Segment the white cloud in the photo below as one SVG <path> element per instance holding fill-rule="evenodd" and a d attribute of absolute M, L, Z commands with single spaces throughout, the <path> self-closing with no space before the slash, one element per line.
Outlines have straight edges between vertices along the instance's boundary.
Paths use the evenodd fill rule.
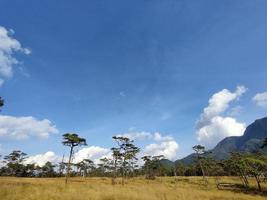
<path fill-rule="evenodd" d="M 144 131 L 136 131 L 134 132 L 130 132 L 122 134 L 117 135 L 117 136 L 121 136 L 126 137 L 132 140 L 150 140 L 161 141 L 170 140 L 173 138 L 169 136 L 163 136 L 158 132 L 153 133 Z"/>
<path fill-rule="evenodd" d="M 84 159 L 91 159 L 95 164 L 99 163 L 99 159 L 106 157 L 111 158 L 111 154 L 110 150 L 102 147 L 96 146 L 90 146 L 88 147 L 82 148 L 75 153 L 74 154 L 72 161 L 72 163 L 77 163 L 83 160 Z M 28 157 L 24 162 L 24 164 L 35 164 L 41 166 L 42 166 L 47 162 L 58 163 L 62 161 L 62 156 L 60 156 L 56 155 L 53 151 L 49 151 L 44 154 L 39 154 Z M 68 155 L 64 157 L 64 162 L 68 162 Z"/>
<path fill-rule="evenodd" d="M 38 120 L 33 117 L 29 116 L 30 117 L 16 117 L 4 115 L 0 115 L 0 137 L 4 137 L 16 139 L 23 139 L 27 138 L 31 136 L 43 138 L 47 138 L 50 134 L 58 133 L 57 129 L 48 119 Z"/>
<path fill-rule="evenodd" d="M 92 160 L 96 163 L 97 163 L 99 159 L 105 157 L 109 157 L 110 150 L 102 147 L 96 146 L 90 146 L 81 149 L 76 153 L 74 155 L 73 163 L 77 163 L 83 160 L 84 159 L 88 159 Z"/>
<path fill-rule="evenodd" d="M 169 140 L 156 144 L 158 143 L 153 143 L 146 146 L 144 150 L 144 155 L 148 155 L 155 156 L 162 155 L 166 158 L 171 160 L 175 160 L 177 157 L 177 151 L 179 146 L 175 140 Z"/>
<path fill-rule="evenodd" d="M 16 52 L 20 52 L 26 54 L 30 54 L 31 52 L 29 49 L 25 48 L 22 47 L 20 42 L 12 37 L 12 36 L 14 33 L 13 29 L 8 31 L 5 27 L 0 26 L 0 68 L 1 84 L 3 84 L 4 80 L 4 78 L 8 78 L 12 77 L 13 73 L 13 65 L 18 64 L 18 62 L 14 56 L 12 55 Z"/>
<path fill-rule="evenodd" d="M 140 132 L 136 131 L 132 131 L 127 133 L 121 134 L 116 135 L 119 136 L 126 137 L 132 140 L 139 140 L 152 139 L 153 137 L 153 136 L 150 132 L 142 131 Z"/>
<path fill-rule="evenodd" d="M 229 107 L 229 103 L 233 101 L 238 99 L 240 97 L 245 93 L 247 89 L 243 86 L 238 86 L 235 92 L 230 92 L 229 90 L 225 89 L 224 89 L 219 92 L 214 94 L 209 100 L 209 105 L 206 107 L 201 115 L 200 119 L 198 122 L 197 126 L 202 126 L 209 122 L 213 117 L 217 116 L 222 113 Z"/>
<path fill-rule="evenodd" d="M 253 100 L 256 104 L 257 105 L 264 108 L 267 108 L 267 92 L 262 92 L 264 93 L 257 93 L 253 98 Z"/>
<path fill-rule="evenodd" d="M 198 129 L 197 134 L 198 138 L 197 139 L 208 147 L 211 147 L 218 142 L 226 137 L 231 136 L 242 136 L 245 130 L 245 125 L 246 124 L 237 122 L 236 119 L 229 117 L 225 117 L 217 116 L 212 118 L 209 124 Z"/>
<path fill-rule="evenodd" d="M 231 117 L 223 117 L 219 115 L 223 114 L 229 107 L 229 104 L 233 101 L 237 100 L 245 93 L 247 89 L 243 86 L 238 86 L 235 92 L 231 92 L 225 88 L 219 92 L 214 94 L 209 100 L 209 104 L 203 111 L 197 123 L 196 128 L 196 132 L 198 141 L 202 144 L 206 145 L 206 147 L 211 148 L 218 142 L 222 139 L 229 136 L 237 136 L 242 135 L 245 129 L 245 124 L 237 122 L 237 120 Z"/>
<path fill-rule="evenodd" d="M 174 139 L 170 136 L 163 136 L 159 133 L 157 132 L 153 134 L 153 139 L 156 141 L 169 141 Z"/>
<path fill-rule="evenodd" d="M 44 154 L 39 154 L 32 156 L 28 157 L 24 162 L 24 164 L 35 164 L 41 167 L 45 165 L 46 162 L 49 162 L 56 163 L 61 161 L 61 157 L 56 155 L 54 152 L 50 151 L 49 151 Z"/>

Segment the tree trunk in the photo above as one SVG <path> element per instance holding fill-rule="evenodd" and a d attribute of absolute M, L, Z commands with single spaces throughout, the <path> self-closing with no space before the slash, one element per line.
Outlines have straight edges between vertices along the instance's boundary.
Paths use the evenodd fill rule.
<path fill-rule="evenodd" d="M 124 172 L 125 174 L 124 170 L 124 166 L 122 169 L 122 185 L 124 186 L 125 181 L 124 177 L 125 178 Z"/>
<path fill-rule="evenodd" d="M 115 181 L 117 174 L 117 158 L 115 158 L 114 165 L 114 169 L 112 181 L 112 185 L 115 185 Z"/>
<path fill-rule="evenodd" d="M 260 193 L 262 191 L 260 183 L 260 181 L 257 175 L 253 176 L 255 177 L 258 187 Z"/>
<path fill-rule="evenodd" d="M 202 172 L 203 178 L 204 181 L 206 185 L 208 185 L 208 181 L 206 177 L 204 169 L 200 160 L 199 159 L 199 164 Z"/>
<path fill-rule="evenodd" d="M 134 161 L 132 160 L 131 166 L 133 171 L 132 172 L 132 176 L 134 179 L 135 175 L 135 170 Z"/>
<path fill-rule="evenodd" d="M 87 167 L 85 167 L 83 171 L 83 177 L 85 178 L 87 175 Z"/>
<path fill-rule="evenodd" d="M 69 158 L 68 163 L 66 174 L 65 179 L 65 184 L 67 184 L 69 175 L 70 168 L 70 164 L 73 151 L 73 146 L 71 146 Z"/>
<path fill-rule="evenodd" d="M 125 156 L 123 160 L 122 174 L 122 183 L 123 187 L 125 183 L 125 170 L 126 166 L 125 161 Z"/>
<path fill-rule="evenodd" d="M 249 183 L 245 174 L 240 170 L 241 178 L 243 181 L 245 187 L 248 188 L 249 187 Z"/>
<path fill-rule="evenodd" d="M 247 188 L 247 186 L 244 180 L 243 176 L 240 176 L 241 181 L 246 188 Z"/>
<path fill-rule="evenodd" d="M 246 175 L 244 175 L 244 179 L 246 184 L 247 189 L 249 187 L 249 183 Z"/>

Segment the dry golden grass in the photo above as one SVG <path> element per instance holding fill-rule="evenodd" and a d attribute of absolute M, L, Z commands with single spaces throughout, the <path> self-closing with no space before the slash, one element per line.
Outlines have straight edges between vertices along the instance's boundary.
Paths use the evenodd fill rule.
<path fill-rule="evenodd" d="M 241 191 L 235 191 L 217 190 L 214 178 L 209 178 L 209 184 L 206 188 L 202 183 L 201 177 L 178 177 L 176 181 L 173 177 L 163 178 L 159 178 L 153 181 L 148 181 L 142 178 L 138 178 L 127 180 L 127 184 L 123 186 L 121 184 L 111 185 L 111 180 L 108 178 L 89 178 L 85 179 L 81 178 L 71 178 L 67 187 L 65 187 L 63 178 L 20 178 L 0 177 L 0 200 L 138 200 L 207 200 L 205 199 L 214 200 L 266 200 L 267 197 L 262 194 L 257 194 L 245 193 Z M 224 177 L 221 181 L 226 182 L 239 183 L 239 179 Z M 267 183 L 262 187 L 267 191 Z"/>

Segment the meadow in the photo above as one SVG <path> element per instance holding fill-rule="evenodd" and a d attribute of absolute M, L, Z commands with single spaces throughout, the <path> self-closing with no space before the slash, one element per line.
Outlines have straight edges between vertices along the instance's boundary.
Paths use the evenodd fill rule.
<path fill-rule="evenodd" d="M 202 178 L 200 177 L 159 177 L 155 180 L 147 180 L 143 178 L 138 178 L 128 179 L 125 185 L 121 185 L 119 179 L 117 179 L 117 184 L 113 185 L 112 186 L 110 178 L 87 178 L 85 179 L 81 177 L 70 178 L 68 185 L 66 187 L 64 183 L 64 178 L 27 178 L 5 177 L 0 177 L 0 199 L 3 200 L 136 200 L 198 200 L 252 200 L 266 200 L 267 198 L 266 193 L 258 193 L 253 190 L 246 192 L 240 189 L 234 189 L 218 190 L 215 183 L 215 178 L 209 177 L 209 182 L 208 186 L 203 185 Z M 221 177 L 219 182 L 240 183 L 240 179 L 237 177 Z M 263 183 L 263 190 L 267 191 L 267 184 Z M 256 183 L 251 180 L 252 185 L 250 186 L 256 188 Z"/>

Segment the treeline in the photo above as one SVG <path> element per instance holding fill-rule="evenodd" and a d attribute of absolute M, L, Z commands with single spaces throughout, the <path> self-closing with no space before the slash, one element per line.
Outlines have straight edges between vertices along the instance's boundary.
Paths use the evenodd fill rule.
<path fill-rule="evenodd" d="M 80 137 L 76 134 L 67 133 L 63 135 L 63 139 L 62 144 L 70 148 L 70 152 L 67 161 L 63 159 L 61 163 L 56 163 L 46 162 L 43 166 L 39 166 L 36 164 L 28 164 L 27 159 L 28 158 L 27 154 L 19 150 L 15 150 L 2 158 L 0 170 L 0 176 L 32 177 L 66 177 L 66 183 L 69 176 L 96 177 L 94 176 L 102 177 L 110 177 L 114 180 L 118 177 L 122 177 L 123 179 L 147 174 L 146 175 L 147 178 L 153 179 L 157 175 L 165 174 L 163 165 L 161 162 L 162 156 L 145 156 L 141 158 L 144 162 L 144 166 L 139 166 L 137 154 L 141 151 L 139 147 L 135 146 L 134 141 L 126 137 L 114 136 L 113 139 L 115 143 L 114 147 L 111 148 L 111 157 L 106 157 L 102 158 L 96 163 L 88 158 L 86 158 L 79 162 L 73 164 L 74 156 L 74 149 L 78 146 L 87 145 L 85 139 Z"/>
<path fill-rule="evenodd" d="M 126 137 L 118 136 L 113 137 L 115 145 L 111 149 L 112 155 L 108 158 L 101 158 L 97 163 L 87 158 L 77 163 L 73 163 L 74 153 L 74 149 L 78 146 L 86 145 L 86 140 L 73 133 L 68 133 L 63 135 L 63 139 L 62 144 L 69 147 L 70 151 L 68 160 L 56 164 L 48 162 L 41 166 L 34 164 L 26 164 L 27 154 L 21 151 L 16 150 L 3 157 L 0 172 L 0 176 L 35 177 L 65 177 L 66 184 L 69 177 L 79 176 L 86 177 L 110 177 L 114 185 L 117 177 L 121 178 L 122 185 L 128 177 L 144 176 L 148 179 L 154 179 L 158 176 L 203 176 L 204 183 L 208 185 L 208 176 L 239 176 L 245 188 L 249 188 L 249 181 L 248 177 L 253 177 L 256 181 L 259 189 L 261 192 L 261 183 L 266 179 L 267 173 L 267 156 L 258 152 L 252 153 L 247 153 L 233 152 L 230 158 L 226 160 L 218 161 L 211 158 L 210 153 L 206 151 L 204 146 L 197 145 L 192 148 L 195 152 L 195 159 L 193 163 L 189 165 L 185 165 L 181 163 L 171 164 L 162 155 L 150 156 L 142 156 L 143 163 L 142 167 L 138 165 L 138 154 L 141 149 L 134 145 L 134 141 Z M 267 140 L 266 139 L 262 148 L 267 147 Z"/>
<path fill-rule="evenodd" d="M 41 167 L 35 164 L 25 164 L 25 160 L 27 159 L 27 154 L 19 150 L 13 150 L 9 155 L 5 156 L 4 157 L 2 161 L 2 166 L 0 169 L 0 176 L 5 176 L 26 177 L 56 177 L 60 176 L 60 175 L 56 169 L 57 165 L 53 164 L 50 162 L 44 163 L 46 164 Z"/>
<path fill-rule="evenodd" d="M 65 177 L 67 169 L 68 163 L 66 162 L 55 163 L 47 162 L 44 165 L 40 166 L 36 164 L 26 164 L 27 154 L 19 150 L 15 150 L 8 155 L 3 157 L 2 163 L 2 167 L 0 167 L 0 176 L 28 177 Z M 69 176 L 73 177 L 77 176 L 86 177 L 114 177 L 114 161 L 109 158 L 101 158 L 97 164 L 89 159 L 84 159 L 80 162 L 70 164 Z M 148 177 L 152 178 L 152 174 L 156 176 L 166 175 L 170 175 L 167 169 L 160 163 L 159 156 L 154 156 L 149 163 L 147 162 L 144 166 L 140 167 L 137 165 L 124 167 L 118 162 L 117 164 L 116 177 L 122 177 L 123 175 L 128 178 L 144 175 L 148 172 Z"/>

